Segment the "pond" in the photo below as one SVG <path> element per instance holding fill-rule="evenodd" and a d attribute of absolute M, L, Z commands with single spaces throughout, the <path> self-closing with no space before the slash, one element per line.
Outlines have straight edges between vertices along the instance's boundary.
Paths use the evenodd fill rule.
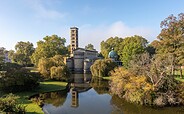
<path fill-rule="evenodd" d="M 125 101 L 116 96 L 112 96 L 109 92 L 109 88 L 108 81 L 106 80 L 101 79 L 97 78 L 91 78 L 91 74 L 74 74 L 73 76 L 73 80 L 69 89 L 68 90 L 53 92 L 48 93 L 44 93 L 37 95 L 37 99 L 40 99 L 42 108 L 45 114 L 184 114 L 184 107 L 174 107 L 158 108 L 154 108 L 143 106 L 132 104 Z"/>

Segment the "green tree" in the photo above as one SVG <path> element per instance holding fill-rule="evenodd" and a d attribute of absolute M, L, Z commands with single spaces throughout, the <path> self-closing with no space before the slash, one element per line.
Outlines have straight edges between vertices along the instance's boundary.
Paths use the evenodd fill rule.
<path fill-rule="evenodd" d="M 5 57 L 4 53 L 5 49 L 4 47 L 0 47 L 0 64 L 4 63 L 4 59 Z"/>
<path fill-rule="evenodd" d="M 164 55 L 173 57 L 172 58 L 172 73 L 174 76 L 174 70 L 176 65 L 183 65 L 184 63 L 184 30 L 184 14 L 182 13 L 181 13 L 177 15 L 179 16 L 177 17 L 176 17 L 173 15 L 171 15 L 161 22 L 161 32 L 158 36 L 159 41 L 160 45 L 160 48 L 158 49 L 158 53 Z"/>
<path fill-rule="evenodd" d="M 85 46 L 85 49 L 90 50 L 95 50 L 93 45 L 91 44 L 87 44 L 89 45 Z"/>
<path fill-rule="evenodd" d="M 36 65 L 38 65 L 39 59 L 44 58 L 48 58 L 52 57 L 56 55 L 64 55 L 68 53 L 68 50 L 66 46 L 65 48 L 65 42 L 66 42 L 65 38 L 62 38 L 56 35 L 51 35 L 53 36 L 47 36 L 43 38 L 43 41 L 38 41 L 37 43 L 37 47 L 31 58 L 32 62 Z"/>
<path fill-rule="evenodd" d="M 108 57 L 109 52 L 112 50 L 113 47 L 115 52 L 119 52 L 120 48 L 119 50 L 120 45 L 123 40 L 122 38 L 116 37 L 112 38 L 114 37 L 112 37 L 108 38 L 106 41 L 102 41 L 100 45 L 101 45 L 101 53 L 105 58 L 109 58 Z M 119 56 L 119 53 L 118 54 Z"/>
<path fill-rule="evenodd" d="M 7 63 L 3 64 L 3 69 L 0 69 L 0 70 L 5 71 L 6 71 L 3 77 L 4 78 L 0 78 L 0 89 L 6 92 L 14 92 L 27 90 L 31 90 L 38 86 L 39 84 L 40 74 L 35 72 L 31 72 L 27 69 L 26 69 L 20 65 L 15 63 Z"/>
<path fill-rule="evenodd" d="M 127 68 L 129 64 L 130 61 L 134 55 L 139 54 L 144 52 L 147 46 L 148 42 L 146 39 L 140 36 L 135 35 L 135 36 L 125 38 L 121 44 L 120 47 L 119 54 L 120 58 L 123 63 L 123 66 Z"/>
<path fill-rule="evenodd" d="M 9 55 L 8 55 L 12 62 L 18 63 L 18 64 L 26 66 L 31 64 L 31 60 L 30 58 L 34 51 L 34 49 L 33 44 L 28 41 L 29 42 L 25 42 L 22 41 L 18 42 L 15 46 L 15 52 L 12 50 L 9 51 Z"/>
<path fill-rule="evenodd" d="M 110 75 L 110 71 L 114 69 L 116 66 L 117 68 L 117 64 L 111 60 L 109 59 L 99 59 L 101 60 L 96 60 L 93 65 L 92 65 L 90 69 L 91 69 L 91 72 L 93 76 L 104 77 L 105 76 L 109 76 Z"/>
<path fill-rule="evenodd" d="M 70 71 L 69 70 L 65 64 L 64 61 L 64 57 L 61 55 L 55 55 L 54 57 L 48 58 L 43 58 L 39 60 L 38 67 L 39 72 L 46 78 L 48 79 L 52 79 L 63 80 L 68 81 L 70 75 Z"/>

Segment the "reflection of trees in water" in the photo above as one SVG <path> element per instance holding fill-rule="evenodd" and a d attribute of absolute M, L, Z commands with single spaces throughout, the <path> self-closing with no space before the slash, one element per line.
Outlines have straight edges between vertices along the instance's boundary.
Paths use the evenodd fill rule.
<path fill-rule="evenodd" d="M 95 90 L 98 94 L 102 94 L 109 93 L 109 87 L 108 89 L 109 85 L 108 81 L 101 78 L 96 77 L 92 77 L 91 83 L 90 84 Z"/>
<path fill-rule="evenodd" d="M 56 107 L 60 106 L 61 104 L 62 106 L 65 101 L 67 96 L 67 92 L 69 91 L 65 90 L 62 90 L 64 91 L 51 92 L 38 94 L 32 97 L 31 99 L 32 101 L 37 103 L 38 105 L 43 106 L 43 104 L 47 104 L 45 103 L 50 104 L 51 104 Z"/>
<path fill-rule="evenodd" d="M 183 107 L 172 107 L 158 108 L 148 107 L 134 104 L 126 102 L 126 101 L 122 99 L 117 96 L 114 95 L 113 97 L 112 95 L 111 104 L 113 106 L 113 110 L 111 114 L 184 114 L 184 112 Z"/>

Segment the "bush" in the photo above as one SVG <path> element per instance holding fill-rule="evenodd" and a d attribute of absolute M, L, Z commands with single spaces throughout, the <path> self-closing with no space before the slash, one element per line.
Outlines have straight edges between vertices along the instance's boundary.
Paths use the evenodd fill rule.
<path fill-rule="evenodd" d="M 118 67 L 120 68 L 116 68 L 112 73 L 111 71 L 111 83 L 110 81 L 111 91 L 112 93 L 118 95 L 120 97 L 124 98 L 128 101 L 140 104 L 144 104 L 151 103 L 151 99 L 152 85 L 146 81 L 146 77 L 144 76 L 136 76 L 132 74 L 127 70 L 122 67 Z"/>
<path fill-rule="evenodd" d="M 51 79 L 61 80 L 68 81 L 69 77 L 68 79 L 70 73 L 69 68 L 68 70 L 67 66 L 57 66 L 59 67 L 54 66 L 53 67 L 52 66 L 50 70 L 51 74 Z"/>
<path fill-rule="evenodd" d="M 91 72 L 93 76 L 104 77 L 105 76 L 109 76 L 110 75 L 110 71 L 114 69 L 116 66 L 117 68 L 117 64 L 110 59 L 99 59 L 101 60 L 96 60 L 93 65 L 92 65 L 90 69 L 91 69 Z"/>
<path fill-rule="evenodd" d="M 113 73 L 112 71 L 111 92 L 114 94 L 116 94 L 123 98 L 124 98 L 128 101 L 140 104 L 146 104 L 158 106 L 160 107 L 165 106 L 173 106 L 178 105 L 182 103 L 184 103 L 183 90 L 184 87 L 177 81 L 174 78 L 169 71 L 170 71 L 169 66 L 171 64 L 168 57 L 163 58 L 157 57 L 150 59 L 149 58 L 148 54 L 143 54 L 135 57 L 133 60 L 132 64 L 129 69 L 119 68 L 115 69 Z"/>
<path fill-rule="evenodd" d="M 0 98 L 0 113 L 7 112 L 16 113 L 20 114 L 24 114 L 25 112 L 25 107 L 17 102 L 17 100 L 19 97 L 14 95 L 10 93 L 11 94 L 9 94 L 5 96 Z"/>
<path fill-rule="evenodd" d="M 3 77 L 4 78 L 0 78 L 0 89 L 4 90 L 2 91 L 10 92 L 14 92 L 27 90 L 31 90 L 38 86 L 39 84 L 40 75 L 39 73 L 31 72 L 28 70 L 23 68 L 11 67 L 8 69 L 6 69 L 7 71 Z"/>

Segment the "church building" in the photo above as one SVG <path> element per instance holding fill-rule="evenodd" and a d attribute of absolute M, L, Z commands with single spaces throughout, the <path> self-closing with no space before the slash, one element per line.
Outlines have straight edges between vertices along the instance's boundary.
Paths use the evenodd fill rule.
<path fill-rule="evenodd" d="M 78 28 L 76 27 L 71 27 L 70 30 L 70 57 L 66 59 L 66 63 L 69 69 L 74 72 L 77 73 L 90 73 L 90 67 L 94 62 L 97 58 L 98 60 L 98 52 L 95 50 L 89 50 L 82 48 L 77 47 L 79 46 L 78 41 L 79 43 L 78 38 Z"/>

